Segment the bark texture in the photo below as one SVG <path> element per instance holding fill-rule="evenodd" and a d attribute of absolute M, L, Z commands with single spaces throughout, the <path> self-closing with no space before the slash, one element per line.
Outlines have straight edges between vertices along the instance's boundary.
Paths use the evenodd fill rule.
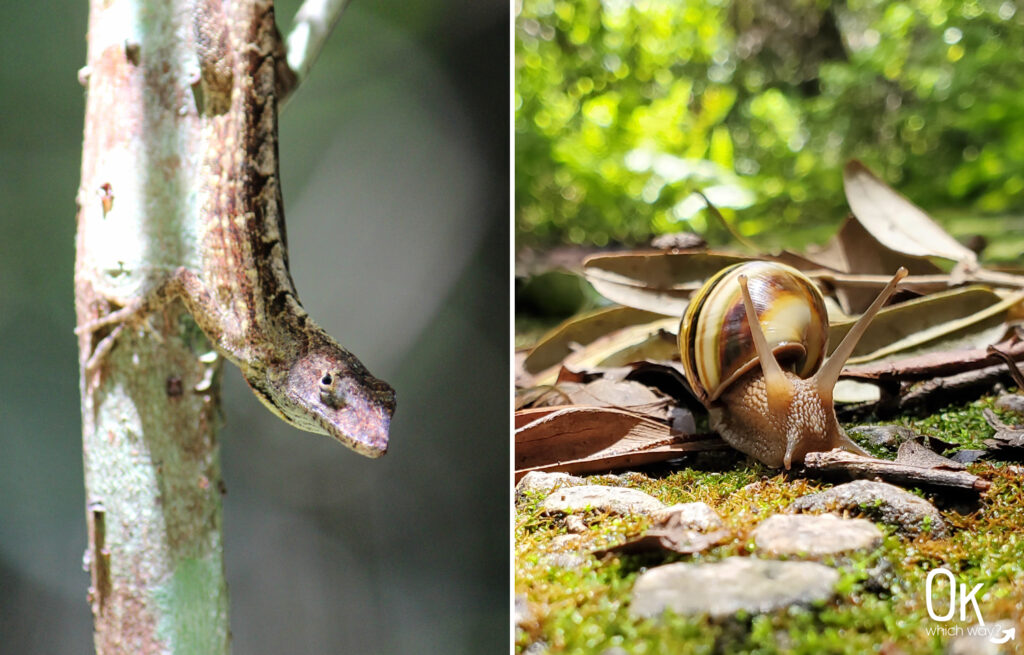
<path fill-rule="evenodd" d="M 126 327 L 93 372 L 84 370 L 87 359 L 111 328 L 79 334 L 84 460 L 89 541 L 85 558 L 91 572 L 89 601 L 93 610 L 96 653 L 225 653 L 229 651 L 228 602 L 222 554 L 221 476 L 217 440 L 220 359 L 180 303 L 174 303 L 139 325 Z M 201 120 L 193 90 L 199 79 L 190 0 L 91 0 L 87 65 L 79 75 L 87 91 L 82 173 L 78 197 L 75 285 L 77 318 L 79 327 L 141 296 L 169 271 L 194 263 L 201 169 Z"/>

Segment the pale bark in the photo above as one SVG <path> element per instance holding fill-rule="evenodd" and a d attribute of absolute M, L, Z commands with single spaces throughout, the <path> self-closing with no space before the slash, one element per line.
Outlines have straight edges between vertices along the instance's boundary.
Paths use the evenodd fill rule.
<path fill-rule="evenodd" d="M 89 542 L 86 557 L 92 580 L 89 597 L 93 612 L 96 653 L 225 653 L 229 651 L 228 600 L 222 553 L 222 484 L 217 441 L 220 360 L 179 302 L 152 315 L 147 326 L 124 329 L 94 372 L 81 374 L 83 445 Z M 167 271 L 193 263 L 201 160 L 199 122 L 191 86 L 198 76 L 191 22 L 192 0 L 91 0 L 87 63 L 80 76 L 87 93 L 81 186 L 78 192 L 78 223 L 75 292 L 79 327 L 138 297 Z M 110 328 L 78 335 L 82 366 Z"/>

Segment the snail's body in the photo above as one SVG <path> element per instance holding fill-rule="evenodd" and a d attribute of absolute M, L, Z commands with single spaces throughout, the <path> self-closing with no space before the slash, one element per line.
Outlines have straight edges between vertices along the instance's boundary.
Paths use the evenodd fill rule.
<path fill-rule="evenodd" d="M 907 271 L 901 268 L 829 358 L 825 360 L 828 326 L 823 297 L 812 281 L 791 267 L 769 262 L 747 262 L 721 271 L 694 295 L 680 325 L 679 340 L 685 375 L 698 398 L 708 407 L 711 425 L 730 445 L 772 467 L 802 463 L 806 453 L 841 448 L 861 454 L 866 453 L 845 435 L 836 418 L 831 392 L 845 363 L 865 329 Z"/>
<path fill-rule="evenodd" d="M 800 378 L 789 370 L 782 371 L 790 386 L 785 396 L 780 394 L 770 402 L 764 375 L 760 368 L 754 368 L 736 380 L 709 409 L 710 426 L 732 447 L 772 467 L 789 467 L 792 462 L 802 462 L 806 453 L 840 448 L 861 454 L 868 454 L 848 438 L 838 423 L 832 403 L 825 400 L 817 393 L 815 383 L 811 380 Z"/>

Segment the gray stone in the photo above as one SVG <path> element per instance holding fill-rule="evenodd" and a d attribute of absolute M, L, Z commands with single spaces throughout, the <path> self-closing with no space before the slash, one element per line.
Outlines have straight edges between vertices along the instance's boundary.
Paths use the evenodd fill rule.
<path fill-rule="evenodd" d="M 694 502 L 692 503 L 678 503 L 655 512 L 653 516 L 656 522 L 668 524 L 681 528 L 702 531 L 716 530 L 723 527 L 722 519 L 710 506 L 702 502 Z"/>
<path fill-rule="evenodd" d="M 1006 653 L 1015 652 L 1016 645 L 1015 643 L 1016 637 L 1001 644 L 993 643 L 991 639 L 1001 640 L 1005 637 L 1004 632 L 1014 627 L 1011 621 L 1000 621 L 995 623 L 987 623 L 983 626 L 973 625 L 961 629 L 964 634 L 957 636 L 949 641 L 945 651 L 947 655 L 999 655 Z"/>
<path fill-rule="evenodd" d="M 563 534 L 561 535 L 557 535 L 551 539 L 550 545 L 550 549 L 555 550 L 575 549 L 580 547 L 582 543 L 582 538 L 577 534 Z"/>
<path fill-rule="evenodd" d="M 578 569 L 590 560 L 589 553 L 584 553 L 579 550 L 583 544 L 583 540 L 579 535 L 573 534 L 556 535 L 548 545 L 547 552 L 539 557 L 539 563 L 550 568 Z"/>
<path fill-rule="evenodd" d="M 756 613 L 770 612 L 791 606 L 826 601 L 832 597 L 839 575 L 834 569 L 817 563 L 765 560 L 749 557 L 731 557 L 719 562 L 707 563 L 674 563 L 650 569 L 639 576 L 634 587 L 630 613 L 640 617 L 657 617 L 668 608 L 677 614 L 692 615 L 708 614 L 715 619 L 726 618 L 739 612 Z"/>
<path fill-rule="evenodd" d="M 1002 395 L 996 399 L 994 406 L 998 409 L 1024 416 L 1024 395 L 1015 393 L 1009 393 Z"/>
<path fill-rule="evenodd" d="M 571 514 L 566 516 L 564 521 L 567 532 L 577 535 L 586 533 L 588 529 L 582 517 L 574 514 Z"/>
<path fill-rule="evenodd" d="M 598 550 L 593 553 L 599 558 L 609 553 L 673 552 L 687 554 L 693 554 L 707 550 L 731 538 L 731 532 L 723 528 L 723 522 L 710 506 L 701 502 L 674 505 L 652 513 L 654 522 L 646 532 L 623 543 L 612 547 Z"/>
<path fill-rule="evenodd" d="M 865 441 L 872 445 L 888 448 L 894 448 L 906 441 L 915 439 L 918 435 L 911 429 L 903 426 L 889 425 L 866 425 L 852 427 L 847 432 L 852 436 L 856 436 L 858 440 Z"/>
<path fill-rule="evenodd" d="M 772 555 L 818 557 L 841 554 L 864 549 L 872 549 L 881 544 L 883 535 L 872 522 L 862 519 L 843 519 L 830 514 L 820 515 L 774 515 L 759 524 L 752 533 L 758 550 Z"/>
<path fill-rule="evenodd" d="M 589 485 L 579 487 L 561 488 L 551 493 L 541 504 L 542 511 L 546 513 L 570 513 L 590 510 L 600 512 L 607 512 L 625 515 L 638 514 L 645 515 L 665 508 L 664 504 L 646 493 L 629 488 Z"/>
<path fill-rule="evenodd" d="M 517 627 L 527 624 L 532 623 L 535 619 L 528 602 L 526 594 L 516 594 L 514 598 L 514 609 L 515 623 Z"/>
<path fill-rule="evenodd" d="M 546 655 L 550 652 L 546 643 L 544 642 L 533 642 L 523 651 L 523 655 Z"/>
<path fill-rule="evenodd" d="M 620 474 L 611 474 L 611 473 L 592 476 L 589 478 L 590 484 L 602 484 L 612 486 L 628 486 L 647 482 L 651 479 L 644 474 L 636 471 L 626 471 Z"/>
<path fill-rule="evenodd" d="M 583 567 L 589 561 L 589 557 L 579 553 L 573 552 L 561 552 L 559 553 L 551 553 L 542 555 L 538 560 L 538 563 L 548 568 L 557 568 L 575 570 Z"/>
<path fill-rule="evenodd" d="M 865 480 L 858 480 L 797 499 L 790 507 L 791 511 L 806 512 L 839 511 L 856 513 L 895 527 L 905 534 L 913 536 L 926 532 L 938 538 L 948 536 L 948 528 L 939 511 L 929 502 L 903 489 L 887 483 Z"/>
<path fill-rule="evenodd" d="M 548 494 L 556 488 L 562 487 L 586 485 L 588 483 L 582 478 L 559 472 L 549 472 L 531 471 L 521 478 L 515 487 L 517 504 L 521 502 L 527 493 L 533 493 Z"/>

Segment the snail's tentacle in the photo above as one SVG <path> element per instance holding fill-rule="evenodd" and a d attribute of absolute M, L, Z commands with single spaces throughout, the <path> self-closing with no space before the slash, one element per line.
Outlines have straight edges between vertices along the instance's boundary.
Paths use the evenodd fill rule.
<path fill-rule="evenodd" d="M 746 275 L 741 275 L 737 278 L 741 288 L 742 296 L 751 335 L 763 373 L 769 398 L 784 397 L 789 396 L 790 385 L 784 374 L 782 369 L 768 344 L 755 309 L 748 287 L 748 280 Z"/>
<path fill-rule="evenodd" d="M 815 383 L 822 398 L 826 398 L 831 401 L 833 388 L 837 382 L 847 359 L 848 359 L 873 318 L 896 289 L 898 284 L 908 273 L 906 268 L 900 267 L 893 277 L 847 334 L 843 340 L 813 377 Z"/>

